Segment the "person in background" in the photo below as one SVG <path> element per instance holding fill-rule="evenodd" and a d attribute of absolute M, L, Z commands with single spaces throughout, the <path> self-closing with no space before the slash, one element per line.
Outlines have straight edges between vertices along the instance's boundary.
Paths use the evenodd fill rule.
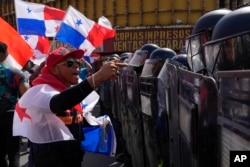
<path fill-rule="evenodd" d="M 22 71 L 24 74 L 26 78 L 27 79 L 28 79 L 30 75 L 34 73 L 34 68 L 32 68 L 36 65 L 30 60 L 28 60 L 24 66 L 23 65 Z"/>
<path fill-rule="evenodd" d="M 20 157 L 21 137 L 12 135 L 12 130 L 14 111 L 16 103 L 19 97 L 24 94 L 29 87 L 24 75 L 21 70 L 18 70 L 4 63 L 4 61 L 8 55 L 7 51 L 8 47 L 4 42 L 0 42 L 0 167 L 20 167 Z"/>
<path fill-rule="evenodd" d="M 84 50 L 76 50 L 70 51 L 64 47 L 60 47 L 50 53 L 39 76 L 33 80 L 31 88 L 21 97 L 16 106 L 16 110 L 14 120 L 14 129 L 15 135 L 18 135 L 20 129 L 25 129 L 25 133 L 20 132 L 22 136 L 26 137 L 31 141 L 32 155 L 35 167 L 81 167 L 84 154 L 84 150 L 81 150 L 81 143 L 84 139 L 84 135 L 82 130 L 84 121 L 82 112 L 83 112 L 80 104 L 84 98 L 103 82 L 109 80 L 117 78 L 118 70 L 119 67 L 128 66 L 124 63 L 118 63 L 118 61 L 111 61 L 102 66 L 99 70 L 79 83 L 79 76 L 81 64 L 80 60 L 84 54 Z M 18 113 L 25 111 L 27 119 L 20 119 Z M 22 121 L 26 121 L 27 125 L 23 126 Z"/>
<path fill-rule="evenodd" d="M 31 75 L 29 77 L 29 83 L 31 87 L 32 85 L 32 81 L 36 78 L 38 77 L 41 72 L 42 69 L 45 65 L 45 61 L 43 62 L 38 66 L 34 69 L 33 73 L 31 73 Z"/>

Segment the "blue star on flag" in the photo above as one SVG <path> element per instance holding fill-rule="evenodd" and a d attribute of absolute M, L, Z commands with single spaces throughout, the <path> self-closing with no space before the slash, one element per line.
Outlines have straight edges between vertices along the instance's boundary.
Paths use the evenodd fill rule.
<path fill-rule="evenodd" d="M 29 7 L 26 9 L 28 13 L 32 13 L 30 12 L 32 11 Z"/>
<path fill-rule="evenodd" d="M 81 19 L 78 19 L 76 22 L 76 23 L 79 27 L 82 23 Z"/>
<path fill-rule="evenodd" d="M 27 35 L 25 35 L 24 38 L 27 42 L 29 40 L 29 36 Z"/>

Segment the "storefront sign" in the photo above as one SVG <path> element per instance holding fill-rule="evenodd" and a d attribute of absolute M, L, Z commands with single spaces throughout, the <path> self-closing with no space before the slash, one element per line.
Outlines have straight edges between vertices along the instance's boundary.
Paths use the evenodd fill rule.
<path fill-rule="evenodd" d="M 132 52 L 138 49 L 145 44 L 149 43 L 153 43 L 156 44 L 161 47 L 165 47 L 170 48 L 174 50 L 178 50 L 184 46 L 185 46 L 185 39 L 191 34 L 192 28 L 190 27 L 172 27 L 170 28 L 143 28 L 137 29 L 121 30 L 117 30 L 116 33 L 116 37 L 105 41 L 102 50 L 104 52 Z"/>

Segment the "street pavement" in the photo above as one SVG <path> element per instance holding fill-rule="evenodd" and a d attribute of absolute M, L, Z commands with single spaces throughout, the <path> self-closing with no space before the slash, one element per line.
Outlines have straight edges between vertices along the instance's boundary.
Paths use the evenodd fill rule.
<path fill-rule="evenodd" d="M 104 155 L 87 152 L 86 153 L 84 157 L 82 167 L 124 167 L 124 165 L 122 163 L 118 162 L 115 161 L 117 160 L 113 157 L 106 156 Z M 22 141 L 22 147 L 21 151 L 20 166 L 23 167 L 28 167 L 28 160 L 29 150 L 27 146 L 27 139 L 24 138 Z"/>
<path fill-rule="evenodd" d="M 84 155 L 82 167 L 124 167 L 124 165 L 122 163 L 118 162 L 115 161 L 117 160 L 113 157 L 106 156 L 104 155 L 87 152 L 86 151 L 85 157 Z M 20 161 L 20 166 L 23 167 L 28 167 L 28 162 L 29 150 L 27 146 L 27 139 L 24 138 L 22 142 L 21 156 Z"/>

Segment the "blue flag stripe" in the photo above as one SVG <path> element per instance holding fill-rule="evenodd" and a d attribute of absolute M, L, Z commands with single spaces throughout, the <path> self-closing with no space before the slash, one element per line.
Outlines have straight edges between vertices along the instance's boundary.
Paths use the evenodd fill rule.
<path fill-rule="evenodd" d="M 19 34 L 32 35 L 38 35 L 45 36 L 45 30 L 46 30 L 44 21 L 42 20 L 30 19 L 18 18 L 18 30 Z"/>
<path fill-rule="evenodd" d="M 83 43 L 86 38 L 79 32 L 75 29 L 68 25 L 62 22 L 61 25 L 61 26 L 55 38 L 60 41 L 63 42 L 67 43 L 75 47 L 75 48 L 79 48 L 82 43 Z"/>
<path fill-rule="evenodd" d="M 88 56 L 84 56 L 84 58 L 87 62 L 91 64 L 91 61 L 89 55 Z"/>

